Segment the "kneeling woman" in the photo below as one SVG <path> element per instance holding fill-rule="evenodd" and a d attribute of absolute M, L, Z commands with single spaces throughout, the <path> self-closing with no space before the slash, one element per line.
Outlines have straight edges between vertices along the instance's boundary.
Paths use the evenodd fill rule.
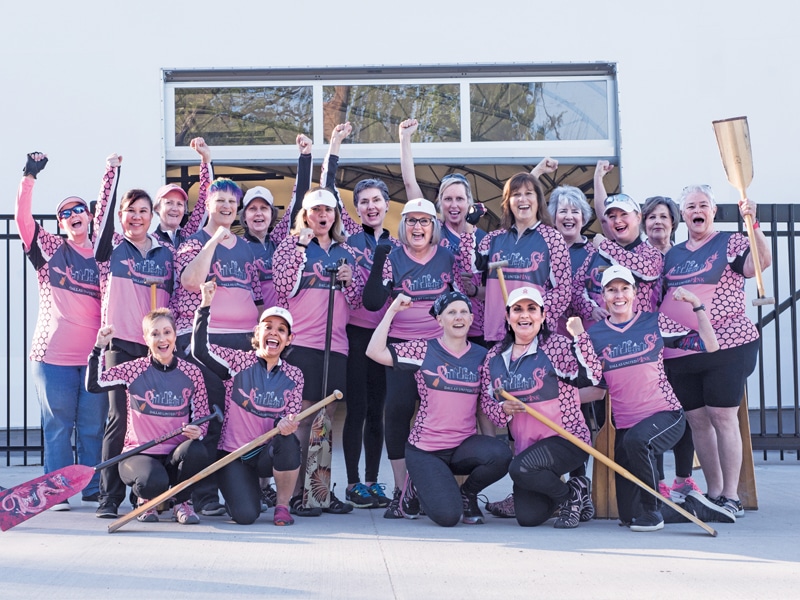
<path fill-rule="evenodd" d="M 613 265 L 603 272 L 601 284 L 608 317 L 594 325 L 588 332 L 593 346 L 581 357 L 594 371 L 601 369 L 608 386 L 614 421 L 616 426 L 615 461 L 655 490 L 659 480 L 656 457 L 670 449 L 681 439 L 685 428 L 685 415 L 664 372 L 663 351 L 665 346 L 685 350 L 715 352 L 719 346 L 704 307 L 696 295 L 681 287 L 673 291 L 673 300 L 690 303 L 697 317 L 697 331 L 690 330 L 661 313 L 634 312 L 637 290 L 632 271 L 619 265 Z M 653 531 L 663 528 L 664 522 L 659 501 L 620 475 L 615 476 L 619 519 L 634 531 Z"/>
<path fill-rule="evenodd" d="M 408 296 L 399 294 L 376 329 L 367 349 L 367 355 L 376 362 L 402 370 L 414 371 L 421 402 L 405 450 L 407 470 L 414 483 L 422 508 L 433 521 L 442 526 L 455 526 L 460 520 L 466 524 L 480 524 L 484 522 L 477 500 L 477 493 L 506 475 L 511 456 L 508 446 L 496 438 L 477 434 L 476 417 L 480 378 L 479 371 L 487 350 L 468 341 L 468 332 L 473 320 L 469 299 L 462 292 L 452 291 L 443 294 L 436 299 L 430 311 L 442 328 L 442 336 L 432 340 L 420 339 L 387 345 L 387 336 L 392 321 L 396 314 L 409 308 L 412 303 Z M 482 404 L 482 410 L 498 410 L 495 402 L 489 397 Z M 453 475 L 468 475 L 460 488 Z"/>
<path fill-rule="evenodd" d="M 545 317 L 543 296 L 534 286 L 517 288 L 509 294 L 506 310 L 507 332 L 505 339 L 488 352 L 482 385 L 484 399 L 490 400 L 500 388 L 514 395 L 518 400 L 501 402 L 502 413 L 492 415 L 496 425 L 509 427 L 515 442 L 515 455 L 509 470 L 513 485 L 516 520 L 523 526 L 537 526 L 548 520 L 558 510 L 554 528 L 571 529 L 592 518 L 594 511 L 590 496 L 590 481 L 584 476 L 574 477 L 565 483 L 560 477 L 584 465 L 589 455 L 528 414 L 523 403 L 528 404 L 584 441 L 590 444 L 590 434 L 581 409 L 580 397 L 575 384 L 583 380 L 587 386 L 597 381 L 590 381 L 572 349 L 573 343 L 565 336 L 550 332 Z M 574 342 L 588 348 L 590 344 L 588 336 L 584 334 Z M 570 332 L 580 320 L 574 316 L 566 323 Z M 592 379 L 599 379 L 599 371 Z"/>
<path fill-rule="evenodd" d="M 183 436 L 188 439 L 171 438 L 142 453 L 129 457 L 119 463 L 119 473 L 123 482 L 131 487 L 140 505 L 161 494 L 170 487 L 195 475 L 209 464 L 207 453 L 201 441 L 207 430 L 207 424 L 199 426 L 185 424 L 209 414 L 207 392 L 200 369 L 175 355 L 176 330 L 174 318 L 169 310 L 161 308 L 151 312 L 143 318 L 144 340 L 148 348 L 148 355 L 104 370 L 100 355 L 116 334 L 113 324 L 103 327 L 98 332 L 95 346 L 89 356 L 86 383 L 87 389 L 94 393 L 125 389 L 127 398 L 127 423 L 123 451 L 134 449 L 143 443 L 183 426 Z M 172 518 L 182 524 L 196 524 L 200 520 L 189 502 L 192 491 L 190 487 L 176 494 Z M 151 508 L 137 517 L 141 522 L 155 522 L 159 520 L 157 509 Z"/>
<path fill-rule="evenodd" d="M 220 459 L 277 426 L 280 433 L 264 445 L 225 466 L 219 473 L 219 486 L 232 519 L 239 524 L 252 524 L 261 512 L 259 477 L 274 477 L 277 489 L 277 500 L 273 520 L 276 526 L 292 525 L 294 521 L 289 512 L 288 504 L 297 479 L 301 462 L 300 443 L 295 434 L 298 426 L 293 417 L 302 410 L 303 376 L 300 369 L 282 361 L 281 354 L 291 341 L 292 315 L 280 307 L 269 308 L 262 314 L 252 342 L 255 350 L 248 352 L 208 343 L 208 328 L 211 304 L 216 290 L 216 282 L 210 281 L 201 285 L 202 301 L 196 313 L 192 342 L 193 356 L 222 379 L 225 387 L 225 415 L 218 448 Z"/>

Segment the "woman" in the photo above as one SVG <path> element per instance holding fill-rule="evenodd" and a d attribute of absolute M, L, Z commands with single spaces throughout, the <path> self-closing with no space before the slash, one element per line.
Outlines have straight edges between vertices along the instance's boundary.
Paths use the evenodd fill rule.
<path fill-rule="evenodd" d="M 673 301 L 685 304 L 693 314 L 696 332 L 662 314 L 636 310 L 636 281 L 630 270 L 614 264 L 604 271 L 601 282 L 608 318 L 594 325 L 589 331 L 592 347 L 581 348 L 579 358 L 595 373 L 601 371 L 608 386 L 616 428 L 615 461 L 655 490 L 658 483 L 656 456 L 670 449 L 683 435 L 685 424 L 684 413 L 664 373 L 663 354 L 665 347 L 691 349 L 697 352 L 713 352 L 718 349 L 718 343 L 704 306 L 696 295 L 681 287 L 675 288 L 671 294 Z M 664 525 L 659 501 L 623 477 L 615 475 L 619 518 L 634 531 L 643 532 L 660 530 Z M 573 327 L 575 333 L 582 333 L 583 327 L 577 322 Z"/>
<path fill-rule="evenodd" d="M 349 349 L 347 361 L 347 387 L 345 398 L 347 409 L 342 434 L 342 445 L 347 473 L 346 500 L 356 508 L 386 508 L 390 502 L 384 491 L 385 487 L 378 480 L 384 436 L 384 401 L 386 393 L 386 370 L 365 355 L 372 334 L 385 313 L 388 301 L 380 311 L 370 311 L 363 307 L 352 310 L 346 329 Z M 321 184 L 332 190 L 339 203 L 345 229 L 348 233 L 347 243 L 355 253 L 358 267 L 365 282 L 369 276 L 376 248 L 380 245 L 398 246 L 399 242 L 384 226 L 390 200 L 387 185 L 381 179 L 366 179 L 358 182 L 353 191 L 354 204 L 361 223 L 355 222 L 343 208 L 335 183 L 341 142 L 353 131 L 349 122 L 335 126 L 331 134 L 329 150 L 323 165 Z M 364 450 L 365 474 L 363 484 L 359 473 L 362 445 Z"/>
<path fill-rule="evenodd" d="M 92 466 L 100 462 L 103 430 L 108 409 L 107 395 L 92 395 L 84 386 L 87 353 L 91 349 L 100 321 L 101 299 L 98 268 L 94 255 L 97 238 L 90 234 L 89 227 L 93 217 L 86 202 L 79 197 L 71 196 L 59 202 L 56 211 L 59 228 L 66 234 L 66 238 L 45 231 L 33 218 L 31 206 L 35 179 L 49 161 L 45 154 L 35 152 L 28 154 L 16 199 L 15 220 L 26 255 L 37 272 L 39 291 L 39 312 L 30 355 L 32 374 L 41 410 L 45 474 L 74 463 L 72 440 L 74 434 L 78 464 Z M 113 167 L 122 158 L 112 155 L 107 160 L 107 168 L 100 194 L 99 209 L 94 218 L 94 232 L 101 231 L 108 197 L 114 193 L 116 179 Z M 99 473 L 96 473 L 83 490 L 82 500 L 87 503 L 97 503 L 99 494 Z M 53 510 L 70 510 L 68 500 L 54 506 Z"/>
<path fill-rule="evenodd" d="M 303 404 L 304 409 L 336 389 L 346 389 L 346 366 L 348 350 L 346 327 L 351 310 L 360 307 L 363 284 L 360 270 L 356 268 L 356 253 L 344 242 L 341 213 L 334 195 L 326 189 L 316 188 L 305 193 L 291 233 L 276 249 L 274 261 L 283 267 L 273 275 L 280 304 L 294 315 L 297 332 L 293 349 L 286 361 L 302 370 L 305 382 Z M 327 389 L 323 390 L 323 371 L 326 340 L 327 310 L 331 277 L 335 277 L 336 283 L 333 311 Z M 301 490 L 303 478 L 299 478 L 290 505 L 291 513 L 301 516 L 318 516 L 322 511 L 317 507 L 304 506 Z M 312 419 L 307 419 L 297 428 L 305 465 Z M 335 514 L 344 514 L 352 511 L 352 505 L 343 502 L 330 492 L 330 506 L 323 511 Z M 332 423 L 335 415 L 335 403 L 327 408 Z"/>
<path fill-rule="evenodd" d="M 433 339 L 422 339 L 386 345 L 391 324 L 396 315 L 411 308 L 412 302 L 409 296 L 399 294 L 376 329 L 367 351 L 368 356 L 380 364 L 414 373 L 421 402 L 406 445 L 405 454 L 409 476 L 413 481 L 420 504 L 426 515 L 439 525 L 447 527 L 454 526 L 460 521 L 466 524 L 482 524 L 484 519 L 477 502 L 477 494 L 506 475 L 511 456 L 508 446 L 496 438 L 478 434 L 475 417 L 479 392 L 480 368 L 486 353 L 484 347 L 468 342 L 468 333 L 472 320 L 470 301 L 462 292 L 450 291 L 438 296 L 429 311 L 443 329 L 441 335 Z M 489 397 L 482 399 L 483 411 L 497 410 L 495 402 Z M 453 475 L 468 476 L 460 487 Z"/>
<path fill-rule="evenodd" d="M 703 469 L 709 497 L 738 517 L 745 514 L 738 496 L 738 488 L 742 449 L 737 413 L 747 376 L 755 369 L 758 346 L 758 330 L 745 313 L 744 281 L 756 275 L 749 239 L 742 234 L 716 231 L 713 224 L 716 205 L 710 186 L 696 185 L 684 189 L 680 198 L 681 214 L 688 230 L 688 240 L 672 248 L 665 258 L 664 283 L 667 292 L 680 286 L 695 292 L 711 315 L 713 328 L 720 341 L 720 352 L 708 356 L 676 351 L 665 352 L 668 376 L 685 411 L 692 430 L 695 448 Z M 692 316 L 683 304 L 679 304 L 667 293 L 661 307 L 662 312 L 680 323 L 687 324 Z M 755 239 L 762 269 L 766 269 L 771 263 L 770 247 L 755 220 Z M 756 216 L 756 204 L 748 199 L 739 202 L 742 218 Z"/>
<path fill-rule="evenodd" d="M 457 263 L 456 258 L 450 251 L 440 245 L 441 229 L 434 205 L 429 201 L 421 198 L 407 201 L 404 207 L 398 233 L 401 246 L 393 250 L 382 244 L 376 248 L 374 262 L 364 292 L 364 306 L 369 310 L 377 311 L 382 309 L 389 298 L 403 293 L 411 298 L 412 304 L 392 321 L 388 335 L 391 343 L 440 337 L 442 330 L 438 321 L 430 319 L 429 312 L 435 300 L 445 291 L 463 291 L 461 280 L 456 274 L 463 270 Z M 387 390 L 385 405 L 386 448 L 392 467 L 395 485 L 392 500 L 384 514 L 385 518 L 395 519 L 416 513 L 416 506 L 407 506 L 405 511 L 401 509 L 401 499 L 406 480 L 405 449 L 412 417 L 419 397 L 416 383 L 412 373 L 391 369 L 386 372 Z"/>
<path fill-rule="evenodd" d="M 538 526 L 559 512 L 553 527 L 561 529 L 576 528 L 581 521 L 588 521 L 594 514 L 590 491 L 590 481 L 584 476 L 571 477 L 567 483 L 562 482 L 562 476 L 583 466 L 588 458 L 588 454 L 527 414 L 523 403 L 528 404 L 589 444 L 590 434 L 581 410 L 580 398 L 575 383 L 586 374 L 576 358 L 569 339 L 549 330 L 542 295 L 534 286 L 518 288 L 510 293 L 506 305 L 507 337 L 490 350 L 485 362 L 482 384 L 483 399 L 489 402 L 501 388 L 517 397 L 516 401 L 500 401 L 501 412 L 490 413 L 498 426 L 508 426 L 513 435 L 515 456 L 508 470 L 513 482 L 514 515 L 521 526 Z M 588 346 L 588 335 L 576 335 L 576 345 Z M 569 328 L 577 319 L 570 318 Z"/>
<path fill-rule="evenodd" d="M 642 215 L 647 243 L 657 249 L 664 255 L 672 248 L 674 241 L 674 235 L 680 221 L 679 208 L 670 198 L 662 196 L 654 196 L 646 199 L 642 209 Z M 658 461 L 660 477 L 659 488 L 660 493 L 666 497 L 678 500 L 684 499 L 690 490 L 699 492 L 700 488 L 691 476 L 694 459 L 694 449 L 691 428 L 687 422 L 683 436 L 673 449 L 675 457 L 675 478 L 671 486 L 664 482 L 663 454 L 658 456 Z M 660 285 L 653 289 L 655 305 L 660 305 L 663 291 Z"/>
<path fill-rule="evenodd" d="M 489 269 L 489 262 L 507 260 L 508 264 L 503 271 L 508 292 L 521 287 L 535 287 L 542 293 L 548 314 L 555 323 L 566 310 L 570 302 L 571 288 L 569 251 L 562 237 L 554 227 L 544 197 L 544 193 L 536 175 L 529 173 L 517 173 L 506 182 L 503 192 L 501 229 L 491 232 L 476 246 L 474 235 L 469 232 L 462 234 L 461 251 L 478 272 L 486 272 L 486 306 L 505 306 L 496 269 Z M 502 312 L 487 310 L 484 322 L 484 337 L 487 342 L 497 342 L 505 338 L 505 325 Z"/>
<path fill-rule="evenodd" d="M 197 367 L 176 356 L 176 330 L 174 318 L 168 309 L 162 308 L 148 313 L 142 321 L 143 335 L 149 354 L 110 368 L 101 363 L 101 351 L 116 337 L 115 325 L 104 325 L 98 332 L 95 346 L 89 356 L 86 383 L 88 389 L 95 392 L 116 390 L 125 392 L 127 400 L 125 409 L 126 423 L 123 451 L 129 451 L 150 440 L 182 426 L 185 441 L 175 437 L 120 462 L 119 474 L 124 484 L 129 485 L 141 505 L 165 492 L 171 486 L 191 478 L 209 464 L 207 452 L 201 441 L 208 425 L 186 425 L 191 421 L 209 415 L 208 398 L 202 375 Z M 192 486 L 175 495 L 172 518 L 181 524 L 197 524 L 200 520 L 189 501 Z M 140 522 L 159 522 L 158 511 L 154 506 L 136 517 Z"/>
<path fill-rule="evenodd" d="M 253 351 L 246 352 L 209 343 L 208 331 L 210 308 L 217 286 L 212 280 L 201 286 L 202 299 L 196 315 L 192 346 L 194 356 L 225 382 L 225 415 L 219 445 L 218 458 L 222 458 L 277 426 L 281 433 L 266 444 L 225 466 L 219 473 L 219 485 L 231 518 L 239 524 L 252 524 L 261 512 L 261 491 L 259 478 L 274 477 L 278 489 L 273 521 L 276 526 L 292 525 L 294 521 L 290 515 L 288 505 L 299 473 L 301 457 L 299 440 L 294 434 L 298 424 L 293 420 L 302 408 L 303 376 L 299 369 L 284 362 L 280 356 L 292 341 L 292 315 L 281 307 L 271 307 L 262 314 L 253 337 Z"/>
<path fill-rule="evenodd" d="M 122 234 L 113 233 L 113 222 L 109 219 L 105 225 L 106 229 L 96 251 L 102 296 L 102 324 L 115 324 L 114 335 L 104 357 L 106 366 L 111 367 L 148 355 L 148 348 L 142 337 L 141 321 L 153 308 L 170 306 L 174 285 L 173 251 L 171 246 L 162 244 L 157 237 L 148 232 L 152 222 L 153 206 L 150 196 L 143 189 L 131 189 L 122 196 L 118 213 Z M 123 390 L 114 388 L 109 394 L 109 413 L 103 441 L 103 461 L 116 456 L 122 451 L 125 433 L 126 396 Z M 116 518 L 118 508 L 124 499 L 125 486 L 119 477 L 117 468 L 112 467 L 103 470 L 101 475 L 100 502 L 96 515 L 100 518 Z"/>

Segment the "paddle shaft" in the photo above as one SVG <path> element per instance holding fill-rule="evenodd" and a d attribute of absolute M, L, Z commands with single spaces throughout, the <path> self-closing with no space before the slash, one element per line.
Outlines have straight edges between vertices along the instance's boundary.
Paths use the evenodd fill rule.
<path fill-rule="evenodd" d="M 664 497 L 657 491 L 653 489 L 623 467 L 619 465 L 583 441 L 525 403 L 522 403 L 527 413 L 572 443 L 592 456 L 617 473 L 668 505 L 692 522 L 699 526 L 715 538 L 718 532 L 679 505 Z M 505 400 L 522 402 L 504 390 L 499 391 Z"/>
<path fill-rule="evenodd" d="M 231 453 L 213 463 L 195 475 L 175 485 L 156 497 L 141 505 L 115 521 L 108 528 L 108 532 L 112 533 L 116 531 L 139 515 L 171 498 L 177 493 L 187 488 L 215 472 L 254 449 L 264 444 L 272 438 L 279 434 L 279 429 L 275 427 Z M 298 422 L 315 413 L 328 404 L 342 397 L 342 393 L 337 389 L 333 393 L 296 415 L 295 421 Z"/>
<path fill-rule="evenodd" d="M 507 302 L 508 298 L 508 293 L 505 280 L 503 271 L 503 267 L 507 267 L 509 263 L 507 260 L 500 260 L 502 261 L 490 262 L 488 266 L 489 269 L 496 269 L 498 281 L 500 286 L 504 302 Z"/>

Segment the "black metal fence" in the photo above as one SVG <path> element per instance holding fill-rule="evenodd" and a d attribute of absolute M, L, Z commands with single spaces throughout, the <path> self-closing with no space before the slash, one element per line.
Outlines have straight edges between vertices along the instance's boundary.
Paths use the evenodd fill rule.
<path fill-rule="evenodd" d="M 762 333 L 758 366 L 748 385 L 753 449 L 762 452 L 765 459 L 768 451 L 778 451 L 782 460 L 788 451 L 800 458 L 800 384 L 798 340 L 800 333 L 798 319 L 800 264 L 797 224 L 800 208 L 794 205 L 776 204 L 758 206 L 758 216 L 772 249 L 773 265 L 765 274 L 766 295 L 776 298 L 776 305 L 751 309 Z M 5 334 L 0 341 L 0 356 L 5 368 L 0 384 L 5 396 L 0 413 L 0 453 L 4 454 L 6 465 L 39 464 L 43 455 L 38 404 L 30 381 L 27 354 L 35 321 L 38 301 L 36 276 L 25 257 L 12 215 L 0 215 L 0 281 L 6 281 L 5 292 L 0 304 L 5 316 Z M 743 230 L 736 206 L 719 205 L 717 220 L 719 229 Z M 49 231 L 57 232 L 56 219 L 50 215 L 36 215 L 36 220 Z M 756 297 L 755 282 L 748 281 L 748 297 Z"/>

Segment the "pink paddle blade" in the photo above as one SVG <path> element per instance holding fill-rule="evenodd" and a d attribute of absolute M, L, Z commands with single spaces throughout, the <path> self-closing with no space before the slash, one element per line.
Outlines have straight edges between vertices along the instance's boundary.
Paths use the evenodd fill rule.
<path fill-rule="evenodd" d="M 82 465 L 71 465 L 2 491 L 0 491 L 0 530 L 5 531 L 31 518 L 81 491 L 90 481 L 95 472 L 95 468 Z"/>

